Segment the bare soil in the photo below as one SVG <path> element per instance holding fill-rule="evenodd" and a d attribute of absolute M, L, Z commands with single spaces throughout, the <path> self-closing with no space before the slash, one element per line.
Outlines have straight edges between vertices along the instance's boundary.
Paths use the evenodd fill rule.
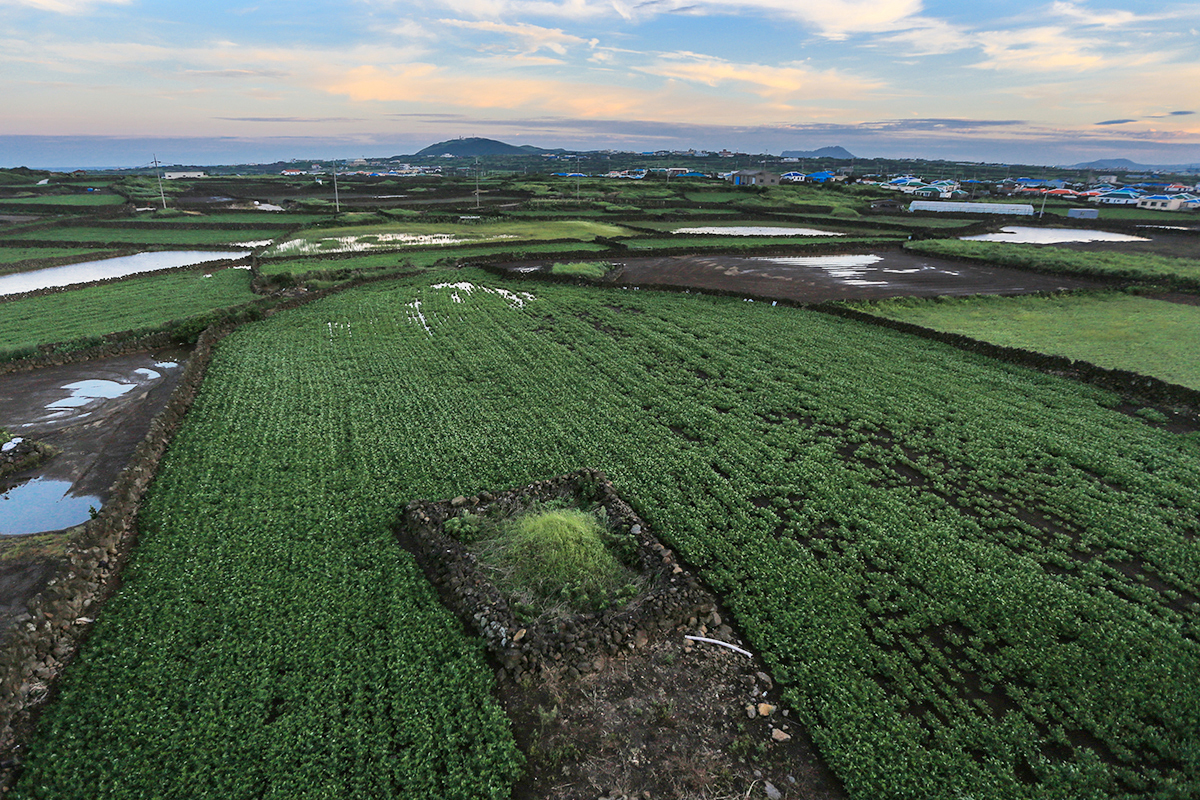
<path fill-rule="evenodd" d="M 1139 226 L 1131 233 L 1149 239 L 1144 242 L 1102 242 L 1068 243 L 1051 246 L 1090 252 L 1135 253 L 1151 254 L 1169 257 L 1181 258 L 1200 259 L 1200 230 L 1186 231 L 1163 231 Z M 1169 220 L 1163 220 L 1163 225 L 1179 224 Z"/>
<path fill-rule="evenodd" d="M 904 296 L 926 297 L 983 294 L 1010 295 L 1102 287 L 1106 284 L 1081 278 L 1040 274 L 1008 268 L 939 259 L 895 249 L 875 249 L 868 252 L 882 259 L 874 264 L 846 269 L 781 263 L 774 257 L 761 258 L 721 255 L 699 255 L 625 259 L 614 263 L 625 268 L 616 281 L 621 284 L 647 286 L 672 286 L 726 292 L 806 304 L 831 301 L 870 300 Z M 511 268 L 528 266 L 537 262 L 506 265 Z"/>
<path fill-rule="evenodd" d="M 805 730 L 792 719 L 760 661 L 719 646 L 686 640 L 682 630 L 657 635 L 644 646 L 615 658 L 597 654 L 594 671 L 577 679 L 549 673 L 544 679 L 516 684 L 502 672 L 499 696 L 513 722 L 516 739 L 527 758 L 526 775 L 514 789 L 513 800 L 576 800 L 580 798 L 786 798 L 824 800 L 846 797 L 845 790 L 822 762 Z"/>
<path fill-rule="evenodd" d="M 94 495 L 107 502 L 111 486 L 147 432 L 155 415 L 163 408 L 182 373 L 187 351 L 176 350 L 154 354 L 145 353 L 0 375 L 0 427 L 15 435 L 50 444 L 61 452 L 34 467 L 6 476 L 0 483 L 1 491 L 35 477 L 70 481 L 72 495 Z M 64 551 L 69 533 L 63 530 L 26 535 L 0 537 L 0 642 L 16 618 L 25 612 L 28 601 L 42 590 L 50 580 L 65 571 Z M 136 384 L 136 388 L 116 398 L 95 400 L 79 407 L 56 411 L 46 407 L 72 394 L 63 386 L 82 380 L 110 380 L 126 384 Z M 168 360 L 180 365 L 170 369 L 154 365 Z"/>

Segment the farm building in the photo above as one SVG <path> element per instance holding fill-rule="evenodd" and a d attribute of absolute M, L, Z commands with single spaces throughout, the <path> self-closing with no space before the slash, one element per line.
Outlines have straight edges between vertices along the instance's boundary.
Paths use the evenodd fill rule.
<path fill-rule="evenodd" d="M 189 179 L 202 178 L 206 177 L 206 173 L 202 171 L 178 171 L 174 172 L 164 172 L 163 177 L 168 180 L 183 179 Z"/>
<path fill-rule="evenodd" d="M 728 179 L 736 186 L 773 186 L 780 184 L 780 176 L 775 173 L 763 170 L 740 170 L 729 174 Z"/>
<path fill-rule="evenodd" d="M 1031 204 L 1010 204 L 988 203 L 927 201 L 913 201 L 908 208 L 909 212 L 923 211 L 942 212 L 995 214 L 1021 216 L 1034 216 L 1034 210 Z"/>
<path fill-rule="evenodd" d="M 1073 219 L 1098 219 L 1099 215 L 1098 209 L 1093 209 L 1073 208 L 1068 210 L 1067 217 Z"/>

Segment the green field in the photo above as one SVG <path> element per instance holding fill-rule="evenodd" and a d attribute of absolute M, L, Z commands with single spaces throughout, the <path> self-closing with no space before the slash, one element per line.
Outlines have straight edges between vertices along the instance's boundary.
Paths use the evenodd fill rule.
<path fill-rule="evenodd" d="M 1039 297 L 984 297 L 957 299 L 884 301 L 858 307 L 869 313 L 938 330 L 960 334 L 1007 347 L 1016 347 L 1085 361 L 1110 369 L 1123 369 L 1200 390 L 1200 348 L 1180 345 L 1200 335 L 1200 307 L 1122 294 Z"/>
<path fill-rule="evenodd" d="M 631 235 L 631 231 L 613 224 L 581 220 L 526 222 L 513 220 L 495 223 L 395 223 L 338 228 L 317 228 L 308 230 L 274 246 L 263 255 L 274 256 L 353 252 L 410 247 L 454 247 L 474 244 L 554 239 L 590 240 L 597 236 L 610 237 Z"/>
<path fill-rule="evenodd" d="M 906 249 L 931 255 L 973 259 L 1006 266 L 1072 274 L 1125 278 L 1136 280 L 1181 279 L 1189 285 L 1200 286 L 1200 259 L 1175 258 L 1143 253 L 1118 253 L 1074 250 L 1046 245 L 940 239 L 910 242 L 905 245 Z"/>
<path fill-rule="evenodd" d="M 66 242 L 126 243 L 130 244 L 187 246 L 194 245 L 230 245 L 240 242 L 269 240 L 283 235 L 285 231 L 278 227 L 270 228 L 226 230 L 218 229 L 152 229 L 119 227 L 98 227 L 53 226 L 13 231 L 0 231 L 2 237 L 17 240 Z"/>
<path fill-rule="evenodd" d="M 98 206 L 119 205 L 127 202 L 123 196 L 96 192 L 69 195 L 55 194 L 48 194 L 25 197 L 11 198 L 0 198 L 0 207 L 11 205 L 17 206 L 30 204 L 37 205 L 58 205 L 71 207 L 86 206 Z"/>
<path fill-rule="evenodd" d="M 812 312 L 722 298 L 508 281 L 468 269 L 361 287 L 242 328 L 225 341 L 141 511 L 139 548 L 31 742 L 14 798 L 506 797 L 515 762 L 507 722 L 490 697 L 490 668 L 441 607 L 387 527 L 405 502 L 514 486 L 584 467 L 603 468 L 658 534 L 720 595 L 853 799 L 996 800 L 1182 798 L 1200 795 L 1200 665 L 1199 448 L 1196 442 L 1119 413 L 1105 392 L 892 331 Z"/>
<path fill-rule="evenodd" d="M 22 247 L 0 247 L 0 265 L 8 265 L 30 260 L 53 259 L 89 254 L 102 254 L 106 252 L 92 248 Z M 0 272 L 6 272 L 4 268 L 0 266 Z"/>
<path fill-rule="evenodd" d="M 152 329 L 167 322 L 251 301 L 256 297 L 250 290 L 250 271 L 241 269 L 223 269 L 204 278 L 205 273 L 189 271 L 135 278 L 35 297 L 0 302 L 0 359 L 15 352 L 25 352 L 39 345 L 85 339 L 110 333 Z"/>

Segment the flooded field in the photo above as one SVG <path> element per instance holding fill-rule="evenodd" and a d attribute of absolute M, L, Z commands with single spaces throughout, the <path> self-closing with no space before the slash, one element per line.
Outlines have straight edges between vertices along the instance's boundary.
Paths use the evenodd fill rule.
<path fill-rule="evenodd" d="M 226 259 L 233 260 L 249 255 L 248 251 L 223 252 L 211 251 L 156 251 L 127 256 L 80 263 L 0 276 L 0 296 L 22 293 L 50 287 L 66 286 L 98 280 L 122 277 L 129 275 Z"/>
<path fill-rule="evenodd" d="M 680 256 L 623 260 L 619 265 L 625 268 L 618 282 L 629 285 L 663 285 L 735 292 L 805 303 L 816 303 L 834 300 L 860 300 L 904 296 L 959 296 L 975 294 L 1014 294 L 1096 287 L 1100 284 L 1083 279 L 1037 274 L 1019 270 L 931 258 L 899 250 L 880 250 L 869 253 L 792 257 Z M 529 270 L 531 263 L 513 264 L 513 271 Z"/>
<path fill-rule="evenodd" d="M 37 468 L 9 476 L 0 485 L 0 535 L 6 536 L 60 530 L 88 520 L 89 508 L 101 508 L 111 485 L 146 432 L 153 416 L 162 408 L 181 373 L 186 352 L 175 351 L 158 355 L 139 354 L 0 376 L 0 426 L 13 436 L 40 441 L 61 451 Z"/>
<path fill-rule="evenodd" d="M 1040 228 L 1021 226 L 1005 226 L 1000 232 L 959 238 L 964 241 L 978 241 L 1047 244 L 1105 242 L 1145 242 L 1149 239 L 1131 235 L 1098 230 L 1086 230 L 1051 228 Z"/>
<path fill-rule="evenodd" d="M 802 236 L 806 237 L 819 236 L 842 237 L 846 234 L 815 229 L 777 226 L 702 226 L 700 227 L 683 227 L 672 230 L 672 234 L 709 234 L 729 236 Z"/>

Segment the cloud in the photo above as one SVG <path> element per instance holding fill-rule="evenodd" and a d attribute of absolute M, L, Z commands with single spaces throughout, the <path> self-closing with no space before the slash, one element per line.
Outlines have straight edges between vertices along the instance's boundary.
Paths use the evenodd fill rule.
<path fill-rule="evenodd" d="M 1115 119 L 1113 120 L 1109 120 L 1093 123 L 1098 126 L 1103 126 L 1118 125 L 1136 122 L 1136 119 Z"/>
<path fill-rule="evenodd" d="M 518 41 L 523 54 L 529 55 L 545 48 L 561 56 L 566 54 L 569 45 L 596 45 L 596 40 L 588 40 L 566 33 L 562 30 L 542 27 L 526 23 L 509 24 L 487 21 L 469 21 L 449 19 L 438 20 L 442 24 L 472 30 L 499 34 L 510 37 Z"/>
<path fill-rule="evenodd" d="M 1104 47 L 1100 42 L 1074 38 L 1066 27 L 1044 27 L 984 32 L 976 37 L 977 44 L 984 52 L 985 60 L 972 65 L 977 68 L 1030 72 L 1084 72 L 1107 66 L 1105 58 L 1093 51 Z"/>
<path fill-rule="evenodd" d="M 185 70 L 183 74 L 199 77 L 230 78 L 282 78 L 287 77 L 289 73 L 283 71 L 266 69 L 225 69 L 221 70 Z"/>
<path fill-rule="evenodd" d="M 362 118 L 340 117 L 314 117 L 310 118 L 294 117 L 215 117 L 215 119 L 227 121 L 269 123 L 318 123 L 341 122 L 363 122 Z"/>
<path fill-rule="evenodd" d="M 654 0 L 650 2 L 629 2 L 623 0 L 484 0 L 441 0 L 441 5 L 458 13 L 482 19 L 508 19 L 524 17 L 557 17 L 577 20 L 619 17 L 628 21 L 637 21 L 665 14 L 682 14 L 716 16 L 753 14 L 777 18 L 784 17 L 812 28 L 826 38 L 843 39 L 852 33 L 889 31 L 907 27 L 907 21 L 922 10 L 922 0 L 823 0 L 819 2 L 799 2 L 795 0 Z"/>
<path fill-rule="evenodd" d="M 1192 111 L 1173 111 L 1169 112 L 1168 116 L 1184 116 L 1193 115 L 1198 112 Z"/>
<path fill-rule="evenodd" d="M 780 99 L 807 97 L 836 97 L 863 96 L 880 88 L 880 83 L 842 76 L 834 70 L 818 71 L 800 67 L 736 63 L 709 56 L 686 52 L 662 54 L 656 63 L 636 69 L 641 72 L 658 76 L 716 87 L 728 84 L 737 84 L 762 97 Z"/>

